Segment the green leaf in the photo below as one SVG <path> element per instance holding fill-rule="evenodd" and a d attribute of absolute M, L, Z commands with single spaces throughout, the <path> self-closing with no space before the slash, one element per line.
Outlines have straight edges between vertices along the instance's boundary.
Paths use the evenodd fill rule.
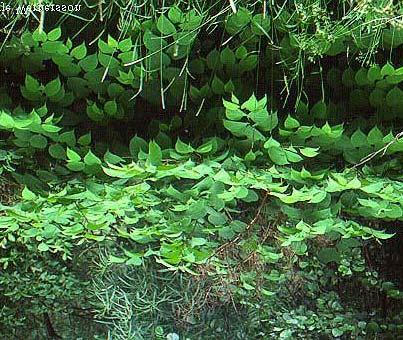
<path fill-rule="evenodd" d="M 73 130 L 66 132 L 60 134 L 59 139 L 59 143 L 64 143 L 68 145 L 70 147 L 74 147 L 76 143 L 76 139 L 75 134 Z"/>
<path fill-rule="evenodd" d="M 374 83 L 375 81 L 380 80 L 382 79 L 381 70 L 379 66 L 377 65 L 373 65 L 368 69 L 367 76 L 370 83 Z"/>
<path fill-rule="evenodd" d="M 214 94 L 219 94 L 219 95 L 224 93 L 225 92 L 224 85 L 223 81 L 219 78 L 219 77 L 215 76 L 214 77 L 211 84 L 211 88 Z"/>
<path fill-rule="evenodd" d="M 293 118 L 289 115 L 288 114 L 286 121 L 285 119 L 284 127 L 289 130 L 295 129 L 299 127 L 300 125 L 301 124 L 297 120 Z"/>
<path fill-rule="evenodd" d="M 395 71 L 394 67 L 389 63 L 387 63 L 382 67 L 381 72 L 381 74 L 383 77 L 393 75 Z"/>
<path fill-rule="evenodd" d="M 355 76 L 355 80 L 358 86 L 364 86 L 368 84 L 368 80 L 367 71 L 365 68 L 361 68 L 356 72 Z"/>
<path fill-rule="evenodd" d="M 139 138 L 136 134 L 130 141 L 129 146 L 130 153 L 132 157 L 137 158 L 138 154 L 140 151 L 141 149 L 143 152 L 147 152 L 148 148 L 147 142 L 143 139 L 140 136 Z"/>
<path fill-rule="evenodd" d="M 78 139 L 78 143 L 83 146 L 87 146 L 90 145 L 91 141 L 91 132 L 88 133 L 82 136 Z"/>
<path fill-rule="evenodd" d="M 25 86 L 27 90 L 34 93 L 39 92 L 40 88 L 40 84 L 39 81 L 34 78 L 28 74 L 26 74 L 25 81 Z"/>
<path fill-rule="evenodd" d="M 52 30 L 48 33 L 47 34 L 47 39 L 51 41 L 55 41 L 59 39 L 61 36 L 61 29 L 62 28 L 58 27 Z"/>
<path fill-rule="evenodd" d="M 246 129 L 249 125 L 248 123 L 231 121 L 227 120 L 224 120 L 224 127 L 228 130 L 235 136 L 240 137 L 244 136 L 244 133 Z"/>
<path fill-rule="evenodd" d="M 361 147 L 367 145 L 367 136 L 359 129 L 357 129 L 353 134 L 351 137 L 351 142 L 354 147 Z"/>
<path fill-rule="evenodd" d="M 117 104 L 115 100 L 111 100 L 113 101 L 107 101 L 104 105 L 104 112 L 108 115 L 112 117 L 116 115 L 117 111 Z"/>
<path fill-rule="evenodd" d="M 190 243 L 192 248 L 195 247 L 205 245 L 207 242 L 208 241 L 204 238 L 196 237 L 194 237 L 192 238 Z"/>
<path fill-rule="evenodd" d="M 301 154 L 307 157 L 311 157 L 309 158 L 316 157 L 319 153 L 319 148 L 304 147 L 306 148 L 301 148 L 300 151 Z"/>
<path fill-rule="evenodd" d="M 224 225 L 227 221 L 227 219 L 224 213 L 221 213 L 214 210 L 214 211 L 211 212 L 208 217 L 208 221 L 213 225 L 216 226 Z"/>
<path fill-rule="evenodd" d="M 222 64 L 230 66 L 234 65 L 235 63 L 236 58 L 234 53 L 228 46 L 220 52 L 220 60 Z"/>
<path fill-rule="evenodd" d="M 285 150 L 286 156 L 289 162 L 297 163 L 298 162 L 303 161 L 303 158 L 297 153 L 293 151 L 287 150 Z"/>
<path fill-rule="evenodd" d="M 109 255 L 109 262 L 111 263 L 120 264 L 126 262 L 126 258 L 117 257 L 112 255 Z"/>
<path fill-rule="evenodd" d="M 240 61 L 239 66 L 241 70 L 241 71 L 246 72 L 251 71 L 255 69 L 258 63 L 258 56 L 256 55 L 249 55 Z"/>
<path fill-rule="evenodd" d="M 118 164 L 124 162 L 124 160 L 120 157 L 112 153 L 108 150 L 107 151 L 104 155 L 104 160 L 106 163 L 113 164 Z"/>
<path fill-rule="evenodd" d="M 136 254 L 130 253 L 129 258 L 126 262 L 126 265 L 131 265 L 138 266 L 142 265 L 143 262 L 141 256 L 138 254 Z"/>
<path fill-rule="evenodd" d="M 107 39 L 108 46 L 112 47 L 114 49 L 118 48 L 118 41 L 112 37 L 112 36 L 108 34 L 108 41 Z"/>
<path fill-rule="evenodd" d="M 191 218 L 196 220 L 204 217 L 207 213 L 205 202 L 202 200 L 198 200 L 198 201 L 191 203 L 187 211 L 187 215 Z"/>
<path fill-rule="evenodd" d="M 184 143 L 178 138 L 178 139 L 175 145 L 175 149 L 178 153 L 183 154 L 189 154 L 194 152 L 194 151 L 193 147 L 189 145 Z"/>
<path fill-rule="evenodd" d="M 45 92 L 46 96 L 51 97 L 56 95 L 61 89 L 61 82 L 59 77 L 57 77 L 57 78 L 53 80 L 46 84 L 45 88 Z"/>
<path fill-rule="evenodd" d="M 225 82 L 224 89 L 226 93 L 233 93 L 235 90 L 235 84 L 231 81 L 233 80 L 229 80 L 226 84 Z"/>
<path fill-rule="evenodd" d="M 49 146 L 49 153 L 53 158 L 58 159 L 66 159 L 66 152 L 63 147 L 59 144 L 53 144 Z"/>
<path fill-rule="evenodd" d="M 157 29 L 164 35 L 171 35 L 175 33 L 176 33 L 176 29 L 174 25 L 172 23 L 165 15 L 162 15 L 158 18 L 157 23 Z"/>
<path fill-rule="evenodd" d="M 47 35 L 44 31 L 40 31 L 38 27 L 33 33 L 32 36 L 33 40 L 37 42 L 46 42 L 47 40 Z"/>
<path fill-rule="evenodd" d="M 321 119 L 326 119 L 327 115 L 327 104 L 322 101 L 318 101 L 311 109 L 311 113 L 314 118 Z"/>
<path fill-rule="evenodd" d="M 42 252 L 45 252 L 49 250 L 49 246 L 46 243 L 42 242 L 38 245 L 38 250 Z"/>
<path fill-rule="evenodd" d="M 96 103 L 92 103 L 92 104 L 89 103 L 88 107 L 87 105 L 87 110 L 86 110 L 88 117 L 95 121 L 102 121 L 102 120 L 104 117 L 104 113 L 98 107 Z"/>
<path fill-rule="evenodd" d="M 154 34 L 149 30 L 148 30 L 144 33 L 143 37 L 143 41 L 145 46 L 148 50 L 153 52 L 161 49 L 161 45 L 163 48 L 166 44 L 166 43 L 161 37 L 157 36 Z"/>
<path fill-rule="evenodd" d="M 322 262 L 326 264 L 332 262 L 336 262 L 337 264 L 340 260 L 340 255 L 337 250 L 338 249 L 332 248 L 324 248 L 320 250 L 318 254 L 318 259 Z"/>
<path fill-rule="evenodd" d="M 98 39 L 98 47 L 99 49 L 102 53 L 110 55 L 114 53 L 115 49 L 116 46 L 117 48 L 117 41 L 115 47 L 111 46 L 107 43 L 101 39 Z M 109 35 L 108 38 L 110 37 Z M 114 41 L 116 41 L 115 39 Z"/>
<path fill-rule="evenodd" d="M 264 144 L 264 148 L 269 149 L 267 148 L 276 147 L 280 147 L 280 143 L 276 140 L 271 137 L 269 137 L 271 138 L 267 140 Z"/>
<path fill-rule="evenodd" d="M 268 150 L 268 152 L 269 156 L 274 163 L 278 165 L 284 165 L 289 164 L 286 153 L 284 149 L 280 147 L 270 147 Z"/>
<path fill-rule="evenodd" d="M 47 140 L 44 136 L 40 135 L 35 135 L 31 137 L 30 141 L 30 145 L 35 148 L 42 149 L 46 148 L 47 144 Z"/>
<path fill-rule="evenodd" d="M 85 72 L 89 72 L 94 71 L 97 67 L 98 63 L 98 59 L 97 54 L 93 54 L 88 56 L 87 56 L 78 63 L 78 64 Z"/>
<path fill-rule="evenodd" d="M 332 331 L 332 335 L 337 338 L 341 337 L 344 333 L 344 330 L 341 328 L 333 328 Z"/>
<path fill-rule="evenodd" d="M 212 70 L 217 70 L 223 67 L 222 66 L 220 59 L 220 54 L 216 49 L 212 49 L 207 56 L 206 61 L 208 68 Z"/>
<path fill-rule="evenodd" d="M 258 109 L 258 101 L 254 94 L 252 94 L 246 102 L 245 102 L 241 105 L 241 109 L 245 109 L 251 112 Z"/>
<path fill-rule="evenodd" d="M 255 160 L 256 159 L 256 155 L 252 150 L 248 150 L 250 151 L 244 156 L 245 161 L 247 161 L 251 162 Z"/>
<path fill-rule="evenodd" d="M 387 93 L 386 98 L 386 102 L 388 106 L 394 107 L 398 107 L 402 106 L 403 102 L 403 91 L 398 87 L 396 86 L 393 88 Z"/>
<path fill-rule="evenodd" d="M 252 32 L 256 34 L 257 35 L 264 35 L 270 38 L 269 33 L 269 32 L 271 28 L 271 24 L 270 19 L 268 15 L 261 14 L 257 14 L 253 17 L 252 22 Z"/>
<path fill-rule="evenodd" d="M 127 52 L 131 50 L 133 46 L 133 43 L 131 38 L 127 38 L 119 42 L 118 47 L 122 52 Z"/>
<path fill-rule="evenodd" d="M 368 143 L 371 145 L 376 145 L 374 146 L 383 145 L 383 138 L 384 138 L 383 134 L 376 125 L 370 131 L 368 134 L 367 139 Z"/>
<path fill-rule="evenodd" d="M 32 201 L 36 199 L 37 199 L 37 195 L 35 194 L 26 187 L 25 186 L 22 192 L 22 195 L 23 199 L 28 201 Z"/>
<path fill-rule="evenodd" d="M 247 56 L 248 52 L 245 46 L 241 45 L 242 46 L 238 47 L 235 53 L 236 58 L 240 59 L 244 59 Z"/>
<path fill-rule="evenodd" d="M 213 149 L 214 141 L 212 140 L 209 141 L 199 146 L 196 150 L 197 153 L 204 154 L 211 152 Z"/>
<path fill-rule="evenodd" d="M 162 153 L 161 149 L 158 144 L 154 141 L 150 141 L 149 144 L 149 148 L 148 159 L 152 165 L 157 165 L 155 166 L 162 164 Z"/>
<path fill-rule="evenodd" d="M 0 112 L 0 125 L 5 128 L 7 129 L 11 129 L 15 127 L 15 122 L 12 116 L 3 111 L 4 112 Z"/>
<path fill-rule="evenodd" d="M 84 162 L 85 164 L 90 166 L 95 165 L 100 165 L 102 163 L 100 159 L 91 152 L 91 150 L 89 150 L 87 154 L 86 154 L 84 158 Z"/>
<path fill-rule="evenodd" d="M 85 168 L 85 164 L 83 162 L 79 161 L 73 161 L 68 163 L 67 163 L 66 167 L 70 170 L 72 171 L 79 172 L 84 170 Z"/>
<path fill-rule="evenodd" d="M 87 53 L 87 49 L 84 41 L 83 43 L 76 47 L 72 49 L 71 53 L 70 51 L 71 56 L 78 60 L 80 60 L 86 57 Z"/>
<path fill-rule="evenodd" d="M 250 119 L 252 119 L 256 124 L 259 128 L 260 130 L 265 131 L 270 131 L 274 129 L 277 126 L 278 122 L 277 113 L 275 113 L 269 114 L 267 110 L 265 108 L 263 109 L 257 110 L 252 112 L 248 115 Z"/>
<path fill-rule="evenodd" d="M 171 6 L 168 12 L 168 17 L 170 20 L 172 22 L 177 24 L 182 22 L 184 18 L 184 17 L 183 13 L 179 7 L 175 5 L 176 6 Z"/>
<path fill-rule="evenodd" d="M 81 160 L 81 156 L 76 152 L 68 147 L 67 148 L 67 157 L 69 161 L 73 162 L 77 162 Z"/>

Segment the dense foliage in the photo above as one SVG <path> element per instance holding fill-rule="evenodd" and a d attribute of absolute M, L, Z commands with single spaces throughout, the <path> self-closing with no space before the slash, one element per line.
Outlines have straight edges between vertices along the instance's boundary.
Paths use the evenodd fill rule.
<path fill-rule="evenodd" d="M 192 2 L 147 0 L 141 5 L 132 0 L 76 1 L 62 13 L 53 9 L 64 1 L 15 1 L 2 10 L 3 40 L 0 50 L 0 195 L 0 334 L 7 338 L 120 339 L 207 339 L 221 337 L 232 339 L 397 339 L 403 335 L 402 287 L 403 156 L 403 66 L 401 62 L 403 39 L 403 3 L 390 0 L 364 0 L 356 2 L 341 0 Z"/>

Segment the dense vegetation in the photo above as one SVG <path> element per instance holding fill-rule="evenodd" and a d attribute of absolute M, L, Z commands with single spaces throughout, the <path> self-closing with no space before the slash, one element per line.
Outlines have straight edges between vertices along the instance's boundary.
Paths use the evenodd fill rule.
<path fill-rule="evenodd" d="M 30 0 L 1 3 L 0 97 L 0 334 L 7 339 L 316 339 L 403 339 L 403 260 L 401 250 L 403 243 L 403 2 L 390 0 L 210 1 L 157 0 L 65 1 Z"/>

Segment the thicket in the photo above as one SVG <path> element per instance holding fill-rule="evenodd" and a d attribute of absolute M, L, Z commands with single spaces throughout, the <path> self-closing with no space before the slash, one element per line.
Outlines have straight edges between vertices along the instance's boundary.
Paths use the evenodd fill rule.
<path fill-rule="evenodd" d="M 391 0 L 218 1 L 73 1 L 80 11 L 59 14 L 48 9 L 49 1 L 14 1 L 1 13 L 0 100 L 0 334 L 7 338 L 120 339 L 345 339 L 400 339 L 403 335 L 402 307 L 403 133 L 403 3 Z M 30 9 L 25 16 L 20 9 Z"/>

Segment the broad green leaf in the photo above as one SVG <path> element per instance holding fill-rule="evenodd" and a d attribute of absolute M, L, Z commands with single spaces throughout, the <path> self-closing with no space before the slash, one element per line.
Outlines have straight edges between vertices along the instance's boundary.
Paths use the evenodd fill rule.
<path fill-rule="evenodd" d="M 51 41 L 55 41 L 59 39 L 61 36 L 61 29 L 62 28 L 58 27 L 52 30 L 48 33 L 47 34 L 47 39 Z"/>
<path fill-rule="evenodd" d="M 165 15 L 162 15 L 158 18 L 157 23 L 157 29 L 164 35 L 171 35 L 175 33 L 176 33 L 176 29 L 174 25 L 172 23 Z"/>
<path fill-rule="evenodd" d="M 101 164 L 101 160 L 90 151 L 92 150 L 89 150 L 87 154 L 86 154 L 84 158 L 84 162 L 85 164 L 90 166 L 95 165 L 99 165 Z"/>
<path fill-rule="evenodd" d="M 296 129 L 300 126 L 300 124 L 297 119 L 290 117 L 292 116 L 288 115 L 285 121 L 284 126 L 285 128 L 289 130 Z"/>
<path fill-rule="evenodd" d="M 57 78 L 53 80 L 46 84 L 45 88 L 45 92 L 46 96 L 51 97 L 56 95 L 61 89 L 61 82 L 59 77 L 57 77 Z"/>
<path fill-rule="evenodd" d="M 85 164 L 83 162 L 79 161 L 71 161 L 66 164 L 66 166 L 69 170 L 77 172 L 83 171 L 85 168 Z"/>
<path fill-rule="evenodd" d="M 118 164 L 124 162 L 124 160 L 120 157 L 112 153 L 108 150 L 107 151 L 104 155 L 104 160 L 106 163 L 113 164 Z"/>
<path fill-rule="evenodd" d="M 351 142 L 354 147 L 359 147 L 367 145 L 367 136 L 359 129 L 358 129 L 352 134 L 351 138 Z"/>
<path fill-rule="evenodd" d="M 64 148 L 59 144 L 53 144 L 49 146 L 49 153 L 53 158 L 58 159 L 66 159 L 66 152 Z"/>
<path fill-rule="evenodd" d="M 215 76 L 214 77 L 211 84 L 211 88 L 214 94 L 219 94 L 219 95 L 224 93 L 225 92 L 224 88 L 224 84 L 222 80 L 219 77 Z"/>
<path fill-rule="evenodd" d="M 40 135 L 33 135 L 30 140 L 30 145 L 35 148 L 41 149 L 45 149 L 47 145 L 47 140 L 44 136 Z"/>
<path fill-rule="evenodd" d="M 117 46 L 117 42 L 116 42 L 116 46 L 114 47 L 110 45 L 101 39 L 98 39 L 98 47 L 101 52 L 105 54 L 113 54 Z M 113 40 L 115 41 L 117 40 Z"/>
<path fill-rule="evenodd" d="M 24 187 L 24 188 L 21 195 L 22 195 L 23 199 L 26 200 L 31 201 L 36 199 L 37 197 L 37 195 L 35 194 L 26 187 Z"/>
<path fill-rule="evenodd" d="M 248 100 L 241 105 L 241 109 L 245 109 L 251 112 L 258 109 L 258 101 L 255 95 L 253 93 Z"/>
<path fill-rule="evenodd" d="M 132 157 L 137 158 L 138 154 L 140 151 L 141 150 L 144 152 L 148 152 L 148 146 L 146 141 L 140 137 L 139 138 L 136 134 L 130 141 L 129 146 L 130 153 Z"/>
<path fill-rule="evenodd" d="M 171 22 L 176 24 L 181 23 L 184 19 L 184 15 L 180 8 L 177 6 L 171 6 L 168 12 L 168 17 Z"/>
<path fill-rule="evenodd" d="M 190 243 L 192 248 L 195 247 L 202 246 L 206 244 L 207 242 L 208 241 L 204 238 L 196 237 L 194 237 L 192 238 Z"/>
<path fill-rule="evenodd" d="M 67 148 L 67 152 L 66 152 L 68 160 L 73 162 L 77 162 L 81 160 L 81 156 L 76 152 L 68 147 Z"/>
<path fill-rule="evenodd" d="M 319 148 L 318 148 L 305 147 L 300 149 L 300 153 L 305 156 L 310 158 L 315 157 L 319 154 Z"/>
<path fill-rule="evenodd" d="M 193 152 L 195 152 L 194 151 L 193 147 L 189 145 L 184 143 L 178 138 L 178 139 L 175 145 L 175 149 L 178 153 L 183 154 L 189 154 Z"/>
<path fill-rule="evenodd" d="M 33 40 L 37 42 L 46 42 L 47 40 L 47 35 L 44 31 L 40 31 L 38 27 L 33 33 L 32 36 Z"/>
<path fill-rule="evenodd" d="M 226 65 L 231 66 L 235 64 L 235 54 L 228 46 L 222 50 L 220 54 L 220 59 L 222 64 Z"/>
<path fill-rule="evenodd" d="M 15 125 L 16 125 L 14 120 L 13 117 L 6 113 L 7 112 L 2 111 L 1 113 L 0 111 L 0 125 L 5 128 L 7 129 L 11 129 L 15 127 Z"/>
<path fill-rule="evenodd" d="M 280 143 L 273 138 L 271 136 L 270 139 L 267 140 L 264 144 L 264 148 L 269 149 L 267 148 L 274 147 L 280 147 Z"/>
<path fill-rule="evenodd" d="M 98 62 L 98 58 L 96 54 L 92 54 L 87 56 L 78 63 L 78 64 L 85 72 L 89 72 L 93 71 L 97 68 Z"/>
<path fill-rule="evenodd" d="M 160 165 L 162 162 L 162 153 L 161 149 L 158 144 L 154 141 L 150 141 L 149 144 L 149 148 L 148 159 L 152 165 Z"/>
<path fill-rule="evenodd" d="M 119 42 L 118 47 L 122 52 L 127 52 L 131 50 L 133 46 L 132 40 L 130 37 Z"/>
<path fill-rule="evenodd" d="M 109 255 L 109 261 L 110 263 L 121 264 L 125 262 L 126 262 L 127 259 L 125 258 L 118 257 L 113 255 Z"/>
<path fill-rule="evenodd" d="M 367 139 L 368 143 L 372 145 L 378 146 L 383 144 L 383 134 L 376 125 L 370 131 L 368 134 Z"/>
<path fill-rule="evenodd" d="M 26 74 L 25 81 L 25 86 L 27 90 L 33 93 L 36 93 L 40 91 L 40 82 L 31 76 L 32 75 Z"/>
<path fill-rule="evenodd" d="M 91 132 L 90 132 L 86 134 L 81 136 L 78 140 L 78 143 L 83 146 L 87 146 L 90 145 L 91 141 Z"/>
<path fill-rule="evenodd" d="M 49 246 L 46 243 L 42 242 L 38 245 L 38 250 L 42 252 L 48 251 L 49 250 Z"/>
<path fill-rule="evenodd" d="M 387 63 L 382 67 L 381 72 L 381 74 L 383 77 L 391 75 L 393 75 L 395 71 L 394 67 L 389 63 Z"/>
<path fill-rule="evenodd" d="M 236 58 L 240 59 L 244 59 L 247 56 L 248 52 L 245 46 L 241 45 L 241 46 L 237 48 L 235 54 Z"/>
<path fill-rule="evenodd" d="M 284 165 L 289 164 L 286 153 L 284 149 L 278 146 L 274 146 L 269 148 L 268 149 L 268 153 L 270 158 L 275 164 L 280 165 Z"/>
<path fill-rule="evenodd" d="M 107 101 L 104 105 L 104 111 L 108 116 L 112 117 L 116 116 L 117 112 L 117 104 L 115 100 L 109 100 L 111 101 Z"/>
<path fill-rule="evenodd" d="M 59 143 L 64 143 L 68 145 L 70 147 L 74 147 L 76 144 L 76 139 L 75 134 L 73 130 L 66 132 L 60 134 L 59 139 L 58 138 Z"/>
<path fill-rule="evenodd" d="M 84 41 L 83 43 L 76 47 L 72 49 L 71 53 L 70 51 L 71 56 L 78 60 L 80 60 L 86 57 L 87 53 L 87 49 Z"/>

